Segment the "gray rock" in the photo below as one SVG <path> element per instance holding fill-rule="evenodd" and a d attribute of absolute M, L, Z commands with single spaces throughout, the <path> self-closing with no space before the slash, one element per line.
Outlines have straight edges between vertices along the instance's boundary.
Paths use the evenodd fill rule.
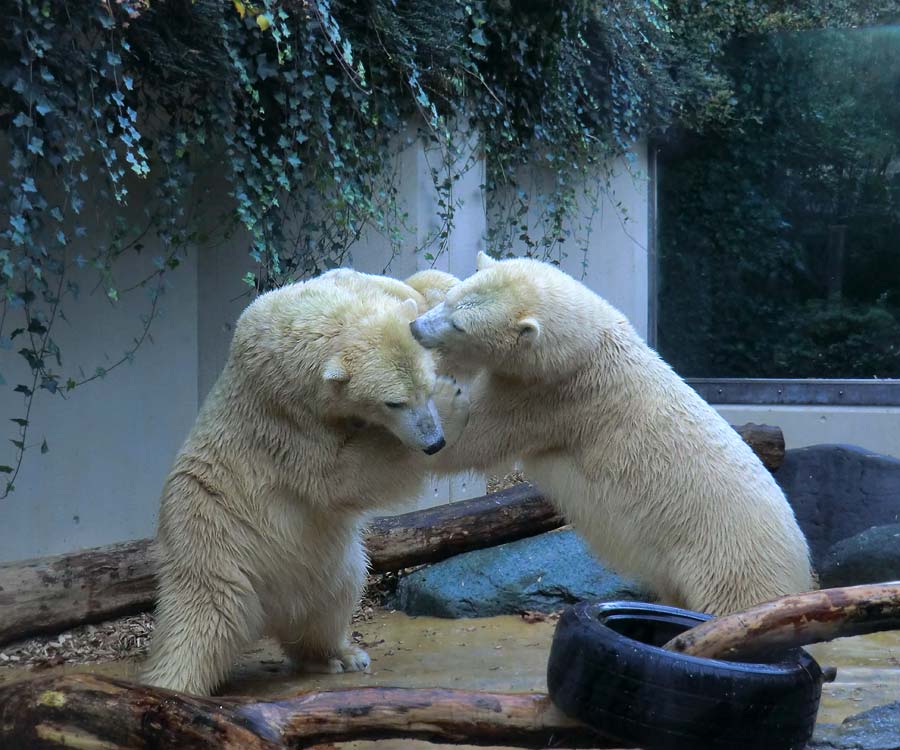
<path fill-rule="evenodd" d="M 808 750 L 900 750 L 900 702 L 886 704 L 847 718 L 839 725 L 819 725 Z"/>
<path fill-rule="evenodd" d="M 900 524 L 874 527 L 832 546 L 828 552 L 819 570 L 821 586 L 826 587 L 835 587 L 900 580 Z"/>
<path fill-rule="evenodd" d="M 553 612 L 582 600 L 645 599 L 650 598 L 635 585 L 617 576 L 601 565 L 591 554 L 582 540 L 572 530 L 562 530 L 460 555 L 414 572 L 400 580 L 393 606 L 411 615 L 423 615 L 452 618 L 491 616 L 529 611 Z"/>
<path fill-rule="evenodd" d="M 786 451 L 784 462 L 775 475 L 795 511 L 799 523 L 809 541 L 816 568 L 823 566 L 830 546 L 872 527 L 900 523 L 900 460 L 848 445 L 819 445 Z"/>

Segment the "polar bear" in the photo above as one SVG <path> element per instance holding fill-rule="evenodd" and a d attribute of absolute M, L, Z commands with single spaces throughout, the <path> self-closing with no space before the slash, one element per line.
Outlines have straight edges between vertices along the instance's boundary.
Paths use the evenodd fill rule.
<path fill-rule="evenodd" d="M 456 276 L 436 269 L 427 269 L 414 274 L 403 281 L 384 275 L 368 274 L 345 268 L 338 268 L 324 273 L 321 278 L 329 278 L 342 285 L 355 289 L 362 289 L 373 286 L 377 287 L 385 293 L 395 297 L 400 300 L 414 299 L 420 312 L 425 312 L 442 301 L 449 290 L 460 281 Z"/>
<path fill-rule="evenodd" d="M 206 695 L 218 686 L 243 648 L 262 634 L 274 636 L 297 667 L 311 671 L 337 672 L 365 669 L 370 660 L 365 652 L 348 642 L 345 634 L 364 582 L 367 562 L 360 534 L 369 512 L 417 493 L 428 472 L 428 457 L 458 437 L 468 416 L 465 392 L 448 379 L 436 377 L 432 356 L 414 341 L 408 326 L 419 310 L 414 300 L 401 301 L 371 284 L 342 284 L 333 278 L 320 278 L 265 293 L 246 309 L 237 323 L 228 359 L 171 471 L 163 491 L 157 543 L 159 590 L 157 625 L 142 677 L 148 684 Z"/>
<path fill-rule="evenodd" d="M 425 269 L 414 274 L 406 279 L 404 283 L 414 289 L 423 297 L 425 304 L 424 312 L 442 302 L 451 288 L 460 282 L 458 278 L 450 273 L 434 269 Z"/>
<path fill-rule="evenodd" d="M 521 458 L 525 473 L 563 512 L 598 554 L 619 571 L 648 583 L 665 602 L 720 615 L 789 593 L 814 588 L 807 543 L 779 486 L 739 435 L 643 341 L 621 313 L 578 282 L 549 264 L 527 259 L 495 261 L 481 253 L 478 272 L 449 290 L 444 301 L 410 324 L 414 337 L 427 348 L 436 349 L 448 368 L 485 368 L 471 386 L 469 423 L 461 440 L 436 458 L 442 469 L 481 468 Z"/>

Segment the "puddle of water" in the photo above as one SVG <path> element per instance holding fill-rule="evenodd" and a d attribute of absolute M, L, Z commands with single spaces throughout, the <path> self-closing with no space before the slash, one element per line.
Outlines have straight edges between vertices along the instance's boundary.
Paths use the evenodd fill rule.
<path fill-rule="evenodd" d="M 413 618 L 399 613 L 377 612 L 374 619 L 353 626 L 372 659 L 371 672 L 334 675 L 295 675 L 275 643 L 262 640 L 242 657 L 223 693 L 255 696 L 264 699 L 283 697 L 299 691 L 358 686 L 450 687 L 479 690 L 525 692 L 546 690 L 546 665 L 555 622 L 528 623 L 516 616 L 460 620 L 449 620 L 425 617 Z M 850 715 L 897 699 L 900 694 L 900 631 L 840 640 L 808 648 L 821 664 L 838 667 L 837 681 L 824 685 L 819 722 L 838 723 Z M 118 662 L 101 664 L 53 667 L 39 674 L 96 673 L 135 679 L 135 662 Z M 436 747 L 425 742 L 344 743 L 338 747 L 356 750 L 417 749 Z M 37 674 L 21 669 L 0 669 L 0 684 L 26 678 Z"/>

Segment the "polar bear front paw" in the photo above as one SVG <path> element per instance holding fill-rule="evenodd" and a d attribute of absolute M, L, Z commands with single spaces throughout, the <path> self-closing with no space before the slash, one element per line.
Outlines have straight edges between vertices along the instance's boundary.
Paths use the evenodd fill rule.
<path fill-rule="evenodd" d="M 468 422 L 470 407 L 468 384 L 449 376 L 439 375 L 436 380 L 435 388 L 432 396 L 442 424 L 446 443 L 452 446 L 459 438 Z"/>
<path fill-rule="evenodd" d="M 338 660 L 342 666 L 342 671 L 349 672 L 365 671 L 370 665 L 371 661 L 367 652 L 359 647 L 353 646 L 348 646 L 342 652 Z"/>
<path fill-rule="evenodd" d="M 328 674 L 338 674 L 346 672 L 354 672 L 365 671 L 370 665 L 371 661 L 367 652 L 353 645 L 342 648 L 336 656 L 322 660 L 304 660 L 300 666 L 300 670 L 307 673 Z"/>

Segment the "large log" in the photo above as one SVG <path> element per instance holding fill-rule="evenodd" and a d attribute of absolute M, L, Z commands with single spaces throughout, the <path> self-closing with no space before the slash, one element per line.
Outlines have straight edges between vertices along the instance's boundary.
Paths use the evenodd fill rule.
<path fill-rule="evenodd" d="M 745 442 L 749 444 L 767 469 L 772 472 L 778 469 L 783 462 L 785 454 L 785 443 L 783 433 L 780 428 L 772 426 L 748 423 L 740 426 L 733 426 Z"/>
<path fill-rule="evenodd" d="M 531 484 L 520 484 L 505 490 L 471 500 L 453 503 L 391 517 L 382 517 L 375 520 L 366 539 L 373 572 L 385 572 L 441 560 L 464 552 L 505 543 L 555 529 L 565 524 L 565 519 Z"/>
<path fill-rule="evenodd" d="M 900 581 L 822 590 L 785 596 L 738 613 L 710 620 L 679 635 L 664 645 L 664 649 L 698 657 L 744 661 L 819 642 L 888 630 L 900 629 Z"/>
<path fill-rule="evenodd" d="M 153 606 L 156 584 L 153 562 L 150 553 L 151 540 L 143 539 L 130 542 L 91 549 L 76 553 L 0 564 L 0 644 L 31 635 L 58 632 L 78 625 L 96 622 L 146 610 Z"/>
<path fill-rule="evenodd" d="M 0 747 L 21 750 L 83 750 L 88 747 L 109 750 L 284 750 L 328 742 L 405 738 L 437 742 L 528 747 L 613 747 L 591 730 L 559 712 L 544 694 L 485 693 L 451 689 L 361 688 L 302 694 L 280 701 L 262 702 L 230 697 L 206 699 L 93 675 L 72 675 L 27 681 L 0 688 Z"/>
<path fill-rule="evenodd" d="M 151 540 L 139 540 L 64 555 L 0 564 L 0 645 L 26 636 L 57 632 L 81 624 L 92 623 L 149 609 L 154 602 L 156 582 L 150 552 Z M 559 527 L 565 521 L 534 487 L 526 484 L 471 500 L 374 520 L 367 538 L 373 572 L 383 572 L 436 561 L 464 552 L 531 536 Z M 779 466 L 784 454 L 784 441 L 779 428 L 748 424 L 735 428 L 771 470 Z"/>

